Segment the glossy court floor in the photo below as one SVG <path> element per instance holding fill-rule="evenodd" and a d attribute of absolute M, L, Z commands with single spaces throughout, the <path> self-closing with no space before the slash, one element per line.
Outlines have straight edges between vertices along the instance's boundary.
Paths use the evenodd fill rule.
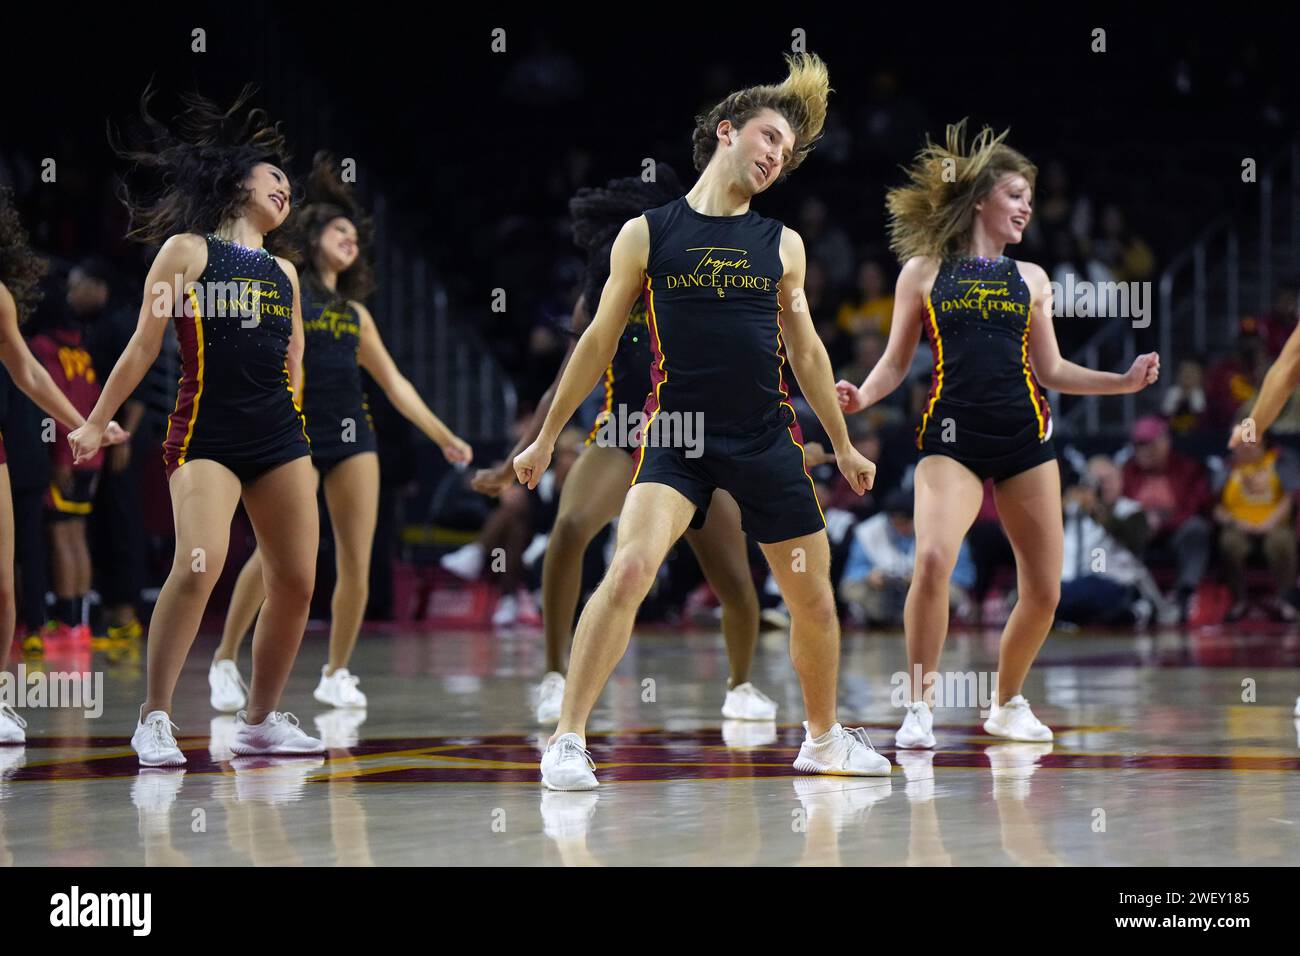
<path fill-rule="evenodd" d="M 232 758 L 222 741 L 231 721 L 208 710 L 206 669 L 216 636 L 201 637 L 177 695 L 176 719 L 189 763 L 185 772 L 139 771 L 128 742 L 144 687 L 141 662 L 45 662 L 48 669 L 90 667 L 104 672 L 105 710 L 96 720 L 69 709 L 28 709 L 28 746 L 0 749 L 0 863 L 8 865 L 329 865 L 414 864 L 523 865 L 1283 865 L 1300 863 L 1300 727 L 1292 713 L 1300 686 L 1300 635 L 1207 632 L 1146 635 L 1053 634 L 1025 692 L 1036 712 L 1057 731 L 1054 745 L 1001 743 L 983 733 L 977 709 L 938 711 L 935 753 L 895 752 L 891 675 L 906 667 L 901 634 L 845 634 L 840 718 L 867 727 L 877 748 L 896 762 L 892 779 L 803 777 L 792 770 L 803 715 L 783 633 L 763 634 L 753 681 L 781 704 L 776 724 L 736 724 L 720 717 L 727 668 L 719 634 L 639 632 L 599 704 L 588 740 L 603 785 L 592 793 L 549 793 L 538 784 L 539 729 L 532 719 L 531 689 L 542 665 L 539 633 L 364 634 L 353 667 L 371 701 L 364 715 L 331 714 L 310 697 L 327 642 L 320 633 L 308 634 L 284 706 L 333 745 L 324 758 Z M 986 670 L 996 658 L 997 633 L 953 634 L 943 661 L 944 671 Z"/>

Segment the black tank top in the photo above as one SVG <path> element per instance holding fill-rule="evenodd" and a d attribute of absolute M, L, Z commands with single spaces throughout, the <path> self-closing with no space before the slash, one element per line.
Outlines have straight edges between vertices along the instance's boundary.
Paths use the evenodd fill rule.
<path fill-rule="evenodd" d="M 946 416 L 965 424 L 970 430 L 990 435 L 1012 435 L 1025 431 L 1043 442 L 1050 434 L 1050 409 L 1030 367 L 1028 348 L 1031 295 L 1013 259 L 1004 256 L 994 259 L 979 257 L 960 257 L 942 261 L 928 300 L 924 326 L 934 357 L 931 389 L 917 434 L 917 445 L 922 448 L 928 427 L 933 428 Z"/>
<path fill-rule="evenodd" d="M 302 294 L 305 339 L 302 408 L 312 440 L 313 458 L 328 458 L 349 451 L 374 450 L 373 425 L 364 391 L 357 355 L 360 343 L 360 316 L 349 302 L 339 297 L 320 295 L 305 283 Z"/>
<path fill-rule="evenodd" d="M 164 462 L 178 467 L 191 457 L 243 462 L 275 459 L 295 442 L 307 443 L 306 427 L 293 399 L 286 359 L 292 328 L 293 287 L 289 279 L 269 251 L 245 247 L 209 234 L 207 238 L 207 263 L 199 279 L 187 291 L 181 314 L 174 319 L 180 349 L 181 373 L 175 410 L 171 413 L 164 449 Z"/>
<path fill-rule="evenodd" d="M 704 413 L 704 431 L 724 434 L 756 430 L 777 416 L 789 393 L 782 376 L 785 363 L 779 316 L 778 285 L 784 270 L 779 254 L 783 224 L 750 211 L 740 216 L 706 216 L 692 209 L 684 197 L 645 213 L 650 233 L 646 289 L 653 356 L 650 370 L 652 390 L 644 405 L 647 416 L 658 410 Z"/>
<path fill-rule="evenodd" d="M 632 308 L 614 356 L 604 375 L 604 404 L 594 423 L 587 440 L 588 445 L 594 441 L 604 421 L 611 415 L 624 414 L 619 408 L 624 406 L 627 414 L 643 411 L 651 387 L 650 368 L 653 357 L 647 320 L 646 296 L 643 295 Z"/>

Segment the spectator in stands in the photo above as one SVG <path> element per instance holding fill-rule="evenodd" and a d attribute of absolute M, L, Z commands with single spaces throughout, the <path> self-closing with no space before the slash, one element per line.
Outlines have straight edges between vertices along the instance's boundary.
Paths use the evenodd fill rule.
<path fill-rule="evenodd" d="M 1297 324 L 1297 317 L 1300 310 L 1300 299 L 1297 282 L 1293 279 L 1288 279 L 1278 285 L 1275 292 L 1272 309 L 1269 313 L 1257 318 L 1258 327 L 1270 359 L 1275 359 L 1280 353 L 1287 339 Z"/>
<path fill-rule="evenodd" d="M 1167 388 L 1161 402 L 1161 412 L 1175 434 L 1184 435 L 1198 431 L 1207 425 L 1207 400 L 1204 384 L 1204 369 L 1200 360 L 1193 358 L 1185 358 L 1180 361 L 1175 382 Z"/>
<path fill-rule="evenodd" d="M 1122 495 L 1123 480 L 1120 471 L 1107 456 L 1096 456 L 1089 460 L 1086 473 L 1080 482 L 1067 488 L 1064 495 L 1064 543 L 1061 596 L 1056 615 L 1058 620 L 1079 624 L 1117 624 L 1133 622 L 1132 607 L 1138 596 L 1136 586 L 1144 570 L 1137 556 L 1143 552 L 1150 531 L 1141 503 Z"/>
<path fill-rule="evenodd" d="M 851 281 L 854 262 L 853 246 L 844 230 L 830 221 L 826 204 L 818 197 L 808 197 L 801 205 L 799 215 L 799 231 L 803 239 L 809 264 L 815 259 L 821 263 L 829 286 L 835 290 L 843 288 Z M 814 305 L 812 316 L 818 314 Z"/>
<path fill-rule="evenodd" d="M 1155 272 L 1155 258 L 1150 246 L 1128 228 L 1123 214 L 1119 207 L 1109 203 L 1104 209 L 1101 218 L 1101 235 L 1091 243 L 1091 255 L 1108 268 L 1116 282 L 1148 281 Z"/>
<path fill-rule="evenodd" d="M 847 564 L 839 583 L 840 598 L 846 603 L 855 622 L 861 624 L 896 626 L 901 624 L 905 600 L 913 572 L 915 552 L 912 491 L 897 490 L 886 498 L 883 511 L 855 526 Z M 953 611 L 961 619 L 969 618 L 969 601 L 966 591 L 974 584 L 975 570 L 967 543 L 963 540 L 950 583 L 950 600 Z"/>
<path fill-rule="evenodd" d="M 1140 504 L 1147 519 L 1149 536 L 1143 559 L 1148 564 L 1162 560 L 1175 566 L 1177 571 L 1173 597 L 1185 622 L 1189 603 L 1208 566 L 1212 529 L 1205 515 L 1212 499 L 1206 470 L 1196 461 L 1172 450 L 1168 425 L 1158 416 L 1150 415 L 1137 419 L 1131 433 L 1133 455 L 1124 465 L 1122 494 Z"/>
<path fill-rule="evenodd" d="M 1219 526 L 1219 544 L 1233 601 L 1225 620 L 1236 621 L 1244 617 L 1250 609 L 1246 588 L 1246 571 L 1251 557 L 1261 553 L 1275 581 L 1276 592 L 1269 596 L 1264 608 L 1272 619 L 1293 622 L 1299 615 L 1289 599 L 1297 574 L 1297 534 L 1293 518 L 1292 495 L 1300 486 L 1300 464 L 1289 449 L 1269 445 L 1265 440 L 1240 443 L 1232 452 L 1232 465 L 1214 513 Z"/>
<path fill-rule="evenodd" d="M 866 259 L 859 265 L 857 276 L 857 287 L 855 293 L 841 304 L 837 316 L 837 324 L 844 333 L 855 336 L 870 332 L 887 338 L 891 324 L 894 300 L 885 269 L 877 259 Z"/>
<path fill-rule="evenodd" d="M 1252 400 L 1257 393 L 1269 363 L 1268 351 L 1257 319 L 1247 316 L 1239 322 L 1236 353 L 1222 358 L 1210 366 L 1205 387 L 1208 407 L 1208 424 L 1216 428 L 1230 428 L 1235 422 L 1235 415 L 1241 405 Z"/>

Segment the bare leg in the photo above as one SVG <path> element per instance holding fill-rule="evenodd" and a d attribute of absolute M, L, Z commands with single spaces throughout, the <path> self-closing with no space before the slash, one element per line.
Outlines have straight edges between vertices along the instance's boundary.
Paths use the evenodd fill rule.
<path fill-rule="evenodd" d="M 626 650 L 638 608 L 650 590 L 658 570 L 673 543 L 680 537 L 694 515 L 695 507 L 684 495 L 667 485 L 648 483 L 631 487 L 619 520 L 617 550 L 605 577 L 585 607 L 577 626 L 560 720 L 551 742 L 570 731 L 585 739 L 585 724 L 614 668 Z"/>
<path fill-rule="evenodd" d="M 256 623 L 253 641 L 253 667 L 246 721 L 257 725 L 277 706 L 291 671 L 304 632 L 314 586 L 316 557 L 319 540 L 319 518 L 314 491 L 316 479 L 309 457 L 305 455 L 270 470 L 243 489 L 243 500 L 261 550 L 267 597 Z"/>
<path fill-rule="evenodd" d="M 73 583 L 77 599 L 84 598 L 90 589 L 92 576 L 92 567 L 87 535 L 87 525 L 85 519 L 80 518 L 67 522 L 71 526 L 69 533 L 74 572 Z"/>
<path fill-rule="evenodd" d="M 379 464 L 376 452 L 366 452 L 348 458 L 336 465 L 325 479 L 325 497 L 334 534 L 336 558 L 336 581 L 332 598 L 328 674 L 347 666 L 356 643 L 367 603 L 372 548 L 377 520 L 379 493 Z"/>
<path fill-rule="evenodd" d="M 695 554 L 706 579 L 719 599 L 722 609 L 722 626 L 730 668 L 729 688 L 748 682 L 759 633 L 759 605 L 749 564 L 739 507 L 728 492 L 715 490 L 704 527 L 698 530 L 687 529 L 685 537 Z"/>
<path fill-rule="evenodd" d="M 995 485 L 994 492 L 1000 518 L 1016 557 L 1018 600 L 1004 628 L 1001 640 L 998 682 L 998 705 L 1021 693 L 1023 681 L 1050 630 L 1060 594 L 1060 581 L 1063 558 L 1063 536 L 1059 466 L 1051 460 Z"/>
<path fill-rule="evenodd" d="M 542 612 L 546 651 L 546 670 L 564 673 L 564 661 L 573 635 L 573 619 L 581 591 L 583 557 L 596 534 L 618 514 L 624 503 L 633 469 L 631 457 L 621 449 L 591 444 L 580 454 L 568 472 L 560 494 L 556 519 L 547 544 L 542 571 Z"/>
<path fill-rule="evenodd" d="M 11 488 L 7 463 L 0 465 L 0 671 L 6 666 L 11 645 L 13 641 L 16 621 L 16 607 L 14 573 L 14 546 L 15 528 Z"/>
<path fill-rule="evenodd" d="M 52 588 L 58 600 L 65 601 L 75 597 L 75 561 L 70 533 L 72 522 L 67 519 L 46 522 L 46 526 L 50 549 L 51 577 Z"/>
<path fill-rule="evenodd" d="M 226 560 L 230 522 L 240 496 L 240 481 L 231 471 L 214 461 L 203 459 L 189 461 L 171 474 L 169 483 L 173 506 L 176 546 L 172 568 L 161 590 L 149 628 L 146 713 L 159 709 L 171 714 L 174 689 L 201 622 L 203 611 Z"/>
<path fill-rule="evenodd" d="M 803 692 L 809 735 L 815 738 L 829 731 L 835 722 L 840 640 L 839 623 L 829 576 L 830 554 L 827 533 L 823 530 L 809 535 L 760 546 L 771 568 L 791 617 L 791 659 L 799 678 Z"/>
<path fill-rule="evenodd" d="M 227 660 L 237 661 L 239 650 L 257 615 L 266 597 L 260 548 L 255 548 L 239 573 L 232 592 L 223 628 L 222 640 L 214 656 L 214 661 Z"/>
<path fill-rule="evenodd" d="M 949 619 L 949 581 L 957 560 L 961 542 L 973 523 L 983 499 L 983 485 L 975 474 L 954 459 L 941 455 L 927 455 L 917 466 L 914 479 L 915 495 L 914 507 L 915 553 L 913 576 L 905 602 L 904 621 L 913 701 L 924 700 L 923 675 L 937 671 L 941 650 L 946 639 Z"/>

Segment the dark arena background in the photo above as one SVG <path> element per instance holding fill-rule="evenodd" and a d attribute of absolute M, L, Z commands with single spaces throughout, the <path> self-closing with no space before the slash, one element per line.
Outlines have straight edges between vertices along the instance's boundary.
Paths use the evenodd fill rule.
<path fill-rule="evenodd" d="M 831 6 L 461 10 L 453 20 L 409 7 L 197 3 L 181 8 L 54 4 L 5 13 L 0 181 L 36 255 L 48 263 L 41 300 L 16 330 L 86 416 L 136 326 L 156 244 L 131 240 L 109 130 L 138 143 L 141 93 L 152 83 L 151 112 L 170 123 L 196 92 L 227 108 L 246 86 L 287 140 L 294 216 L 304 204 L 314 154 L 327 149 L 348 175 L 375 286 L 363 301 L 400 375 L 362 375 L 379 476 L 324 485 L 308 623 L 279 705 L 324 747 L 313 756 L 237 755 L 239 682 L 213 668 L 239 573 L 258 542 L 243 505 L 234 510 L 223 565 L 204 572 L 210 593 L 166 714 L 185 766 L 142 768 L 132 744 L 156 643 L 158 598 L 180 555 L 163 445 L 186 370 L 178 318 L 131 398 L 131 439 L 106 451 L 93 487 L 68 472 L 65 437 L 20 385 L 23 348 L 1 327 L 0 417 L 13 505 L 3 600 L 15 627 L 1 700 L 26 740 L 0 747 L 0 861 L 22 867 L 301 866 L 948 866 L 1173 868 L 1294 866 L 1300 859 L 1300 596 L 1297 588 L 1300 404 L 1287 390 L 1270 426 L 1231 451 L 1228 441 L 1268 384 L 1289 390 L 1300 375 L 1300 102 L 1293 13 L 1140 9 Z M 620 177 L 692 189 L 694 120 L 736 89 L 783 80 L 786 53 L 823 58 L 832 88 L 822 136 L 797 171 L 754 198 L 755 211 L 802 235 L 808 263 L 800 291 L 836 380 L 860 385 L 881 359 L 903 308 L 885 201 L 923 146 L 965 117 L 970 137 L 987 125 L 1036 165 L 1030 224 L 1006 254 L 1046 271 L 1061 356 L 1083 368 L 1124 375 L 1139 355 L 1159 354 L 1159 380 L 1122 394 L 1075 395 L 1042 382 L 1062 491 L 1060 597 L 1023 692 L 1049 739 L 994 735 L 1001 630 L 1024 594 L 990 480 L 948 580 L 949 634 L 935 681 L 932 748 L 895 744 L 913 696 L 903 608 L 934 594 L 918 585 L 917 427 L 940 385 L 927 330 L 895 390 L 847 420 L 846 446 L 877 465 L 872 488 L 859 497 L 830 455 L 836 440 L 807 399 L 812 376 L 782 372 L 825 524 L 839 651 L 838 716 L 893 766 L 889 776 L 814 775 L 793 768 L 808 715 L 790 653 L 792 609 L 752 535 L 722 563 L 748 571 L 734 612 L 683 538 L 654 569 L 628 645 L 593 708 L 584 739 L 601 786 L 571 793 L 539 784 L 577 614 L 547 621 L 543 569 L 574 582 L 581 614 L 613 559 L 627 475 L 561 499 L 562 488 L 605 448 L 587 439 L 608 398 L 603 375 L 556 439 L 549 470 L 530 491 L 507 462 L 572 345 L 575 307 L 600 256 L 575 244 L 572 197 Z M 1101 927 L 1131 916 L 1212 920 L 1216 932 L 1266 919 L 1229 873 L 1217 882 L 1111 869 L 1079 919 Z M 339 518 L 379 501 L 369 556 L 340 542 Z M 351 657 L 330 646 L 343 593 L 365 606 Z M 723 606 L 759 631 L 729 661 Z M 467 442 L 473 462 L 456 464 L 433 434 Z M 488 495 L 471 486 L 481 468 L 509 477 Z M 740 364 L 709 387 L 749 387 Z M 1226 892 L 1196 906 L 1170 890 Z M 86 871 L 60 874 L 54 886 L 95 883 Z M 405 380 L 440 424 L 412 412 Z M 251 681 L 251 637 L 234 665 Z M 1122 899 L 1162 892 L 1164 909 Z"/>

